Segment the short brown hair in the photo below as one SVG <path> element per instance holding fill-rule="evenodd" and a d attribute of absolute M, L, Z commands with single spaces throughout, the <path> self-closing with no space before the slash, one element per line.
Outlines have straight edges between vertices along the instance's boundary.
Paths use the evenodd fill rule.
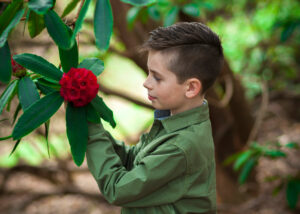
<path fill-rule="evenodd" d="M 173 55 L 167 64 L 168 69 L 176 74 L 179 84 L 190 78 L 196 78 L 200 80 L 202 84 L 202 94 L 213 84 L 221 70 L 223 59 L 223 49 L 218 35 L 205 25 L 197 22 L 181 22 L 168 27 L 160 27 L 150 32 L 149 39 L 142 45 L 142 50 L 147 51 L 161 51 L 164 53 Z"/>

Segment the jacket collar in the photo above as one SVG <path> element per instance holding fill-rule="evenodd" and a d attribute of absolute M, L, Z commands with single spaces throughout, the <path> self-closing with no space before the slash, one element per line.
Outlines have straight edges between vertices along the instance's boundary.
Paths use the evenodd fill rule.
<path fill-rule="evenodd" d="M 155 120 L 159 120 L 162 124 L 167 133 L 173 132 L 195 124 L 200 123 L 204 121 L 209 119 L 209 110 L 207 101 L 205 101 L 201 106 L 182 112 L 175 115 L 170 116 L 170 111 L 168 110 L 155 110 Z"/>

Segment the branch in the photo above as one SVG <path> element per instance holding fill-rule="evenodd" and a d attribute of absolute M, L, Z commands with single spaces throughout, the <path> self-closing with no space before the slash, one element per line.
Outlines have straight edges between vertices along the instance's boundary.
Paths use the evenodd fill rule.
<path fill-rule="evenodd" d="M 231 77 L 228 74 L 223 77 L 225 82 L 225 94 L 222 99 L 221 101 L 216 100 L 212 98 L 211 98 L 208 100 L 210 104 L 217 107 L 222 108 L 226 107 L 229 103 L 233 95 L 233 81 Z"/>
<path fill-rule="evenodd" d="M 247 145 L 249 146 L 249 145 L 257 136 L 259 129 L 261 125 L 266 111 L 267 111 L 269 100 L 269 96 L 267 84 L 266 82 L 262 82 L 261 84 L 262 92 L 262 99 L 261 106 L 259 110 L 258 114 L 253 127 L 250 133 L 249 137 L 247 141 Z"/>
<path fill-rule="evenodd" d="M 125 94 L 108 88 L 102 85 L 100 85 L 99 90 L 100 91 L 104 93 L 104 94 L 117 96 L 134 103 L 141 106 L 149 109 L 153 109 L 152 105 L 148 104 L 138 100 L 138 99 L 132 97 Z"/>

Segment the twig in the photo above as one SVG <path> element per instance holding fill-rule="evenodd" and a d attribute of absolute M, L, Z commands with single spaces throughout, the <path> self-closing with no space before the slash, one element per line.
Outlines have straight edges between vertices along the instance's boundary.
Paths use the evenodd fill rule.
<path fill-rule="evenodd" d="M 84 4 L 85 0 L 82 0 L 79 8 L 75 18 L 73 22 L 76 23 L 76 22 L 78 18 L 82 8 Z"/>
<path fill-rule="evenodd" d="M 260 108 L 258 113 L 253 127 L 249 135 L 249 137 L 246 145 L 249 146 L 249 145 L 257 136 L 259 129 L 261 125 L 266 111 L 267 111 L 269 100 L 269 96 L 267 84 L 266 82 L 262 82 L 261 84 L 262 92 L 262 100 Z"/>
<path fill-rule="evenodd" d="M 120 97 L 136 104 L 144 107 L 149 109 L 153 109 L 153 107 L 151 105 L 138 100 L 137 99 L 120 92 L 110 89 L 102 85 L 100 85 L 99 90 L 100 91 L 104 93 L 105 94 L 110 95 L 114 95 Z"/>
<path fill-rule="evenodd" d="M 225 84 L 225 94 L 222 99 L 221 101 L 220 101 L 210 98 L 209 101 L 210 104 L 217 107 L 222 108 L 226 107 L 229 103 L 232 97 L 233 93 L 233 81 L 230 75 L 226 75 L 222 78 L 224 78 Z"/>

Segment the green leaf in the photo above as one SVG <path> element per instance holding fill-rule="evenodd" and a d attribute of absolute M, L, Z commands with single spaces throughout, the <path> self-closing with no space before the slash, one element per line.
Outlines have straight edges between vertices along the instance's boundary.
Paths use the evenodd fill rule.
<path fill-rule="evenodd" d="M 61 86 L 57 83 L 53 83 L 44 78 L 40 78 L 37 80 L 37 84 L 38 83 L 44 86 L 50 87 L 50 88 L 55 90 L 59 90 Z"/>
<path fill-rule="evenodd" d="M 136 20 L 141 9 L 141 7 L 132 7 L 132 9 L 131 7 L 127 13 L 126 19 L 128 24 L 129 29 L 132 29 L 134 25 L 135 20 Z"/>
<path fill-rule="evenodd" d="M 161 15 L 159 11 L 156 6 L 157 5 L 153 5 L 153 6 L 147 8 L 147 11 L 149 15 L 153 20 L 158 21 L 161 19 Z"/>
<path fill-rule="evenodd" d="M 11 55 L 9 46 L 7 41 L 3 47 L 0 47 L 0 57 L 1 61 L 0 66 L 0 81 L 4 83 L 8 83 L 10 81 L 12 72 L 11 59 Z"/>
<path fill-rule="evenodd" d="M 189 3 L 191 4 L 185 4 L 182 9 L 182 11 L 188 15 L 195 17 L 198 17 L 200 14 L 200 12 L 198 4 L 194 3 Z"/>
<path fill-rule="evenodd" d="M 20 139 L 18 140 L 17 140 L 12 151 L 11 152 L 9 156 L 11 156 L 15 151 L 21 141 L 21 139 Z"/>
<path fill-rule="evenodd" d="M 50 126 L 50 119 L 44 123 L 45 125 L 45 136 L 47 147 L 48 156 L 50 159 L 50 154 L 49 143 L 48 138 Z"/>
<path fill-rule="evenodd" d="M 165 28 L 167 26 L 169 26 L 175 23 L 176 21 L 179 10 L 178 6 L 173 6 L 168 12 L 166 15 L 166 17 L 164 19 L 164 24 Z"/>
<path fill-rule="evenodd" d="M 61 48 L 59 48 L 59 54 L 62 67 L 64 72 L 67 73 L 72 67 L 77 68 L 78 64 L 78 50 L 77 43 L 75 40 L 74 43 L 71 49 L 67 50 L 65 50 Z M 72 30 L 68 27 L 69 34 L 72 35 Z"/>
<path fill-rule="evenodd" d="M 289 148 L 293 148 L 298 149 L 299 147 L 299 145 L 295 142 L 290 142 L 286 144 L 285 147 Z"/>
<path fill-rule="evenodd" d="M 7 100 L 7 105 L 6 109 L 9 113 L 10 109 L 11 103 L 13 99 L 17 93 L 18 90 L 16 89 L 19 87 L 16 87 L 13 91 L 9 97 L 8 102 Z M 19 82 L 18 78 L 16 81 L 18 81 L 18 84 Z"/>
<path fill-rule="evenodd" d="M 8 102 L 10 99 L 10 98 L 13 94 L 17 86 L 18 82 L 17 80 L 13 80 L 7 87 L 0 97 L 0 114 L 1 114 L 5 106 Z"/>
<path fill-rule="evenodd" d="M 257 157 L 253 157 L 251 158 L 246 162 L 241 171 L 238 179 L 239 183 L 240 184 L 244 184 L 250 173 L 253 168 L 257 163 Z"/>
<path fill-rule="evenodd" d="M 28 4 L 29 9 L 33 10 L 36 13 L 40 15 L 44 15 L 52 6 L 53 8 L 53 0 L 30 0 Z"/>
<path fill-rule="evenodd" d="M 80 1 L 81 0 L 73 0 L 70 2 L 69 3 L 64 10 L 62 16 L 61 14 L 61 18 L 63 18 L 69 14 L 77 5 Z"/>
<path fill-rule="evenodd" d="M 103 72 L 104 68 L 104 62 L 101 60 L 97 58 L 87 58 L 89 59 L 85 59 L 79 64 L 78 68 L 85 68 L 92 71 L 96 76 L 98 76 Z"/>
<path fill-rule="evenodd" d="M 23 5 L 23 0 L 15 0 L 7 6 L 7 7 L 4 11 L 0 16 L 0 36 L 3 32 L 10 24 L 15 17 L 15 16 L 22 7 Z"/>
<path fill-rule="evenodd" d="M 72 43 L 74 41 L 77 34 L 80 30 L 82 28 L 82 24 L 84 20 L 86 14 L 90 3 L 92 1 L 90 0 L 85 0 L 85 1 L 81 9 L 78 17 L 76 21 L 75 26 L 71 39 Z"/>
<path fill-rule="evenodd" d="M 130 4 L 136 6 L 147 6 L 156 2 L 156 0 L 121 0 L 122 2 Z"/>
<path fill-rule="evenodd" d="M 239 152 L 231 155 L 224 160 L 223 165 L 226 166 L 227 166 L 236 160 L 243 152 L 244 151 L 240 152 Z"/>
<path fill-rule="evenodd" d="M 0 137 L 0 141 L 6 140 L 12 137 L 12 135 L 4 137 Z"/>
<path fill-rule="evenodd" d="M 279 150 L 267 150 L 264 154 L 264 155 L 272 158 L 285 157 L 286 157 L 286 154 L 283 152 Z"/>
<path fill-rule="evenodd" d="M 281 39 L 280 37 L 281 42 L 283 42 L 287 41 L 290 36 L 291 38 L 291 34 L 292 35 L 294 31 L 297 26 L 298 25 L 294 22 L 292 22 L 288 23 L 287 25 L 285 25 L 283 30 L 281 34 Z"/>
<path fill-rule="evenodd" d="M 88 127 L 86 113 L 85 107 L 75 107 L 70 103 L 68 103 L 66 113 L 66 127 L 68 139 L 71 147 L 71 151 L 73 159 L 77 166 L 79 166 L 83 163 L 87 146 L 88 136 Z"/>
<path fill-rule="evenodd" d="M 233 168 L 235 171 L 239 169 L 251 156 L 252 156 L 253 152 L 254 151 L 248 150 L 246 151 L 239 155 L 239 156 L 235 162 Z"/>
<path fill-rule="evenodd" d="M 113 117 L 113 113 L 106 105 L 103 101 L 104 100 L 97 95 L 91 102 L 91 103 L 100 116 L 102 118 L 106 121 L 110 123 L 110 125 L 114 128 L 116 125 L 116 123 Z"/>
<path fill-rule="evenodd" d="M 96 124 L 100 123 L 100 117 L 99 115 L 91 103 L 90 102 L 87 106 L 86 104 L 86 111 L 87 119 L 89 122 L 96 123 Z"/>
<path fill-rule="evenodd" d="M 39 82 L 36 82 L 37 87 L 42 93 L 46 95 L 50 93 L 56 91 L 52 88 L 44 85 Z"/>
<path fill-rule="evenodd" d="M 40 34 L 45 27 L 45 24 L 43 15 L 40 15 L 36 13 L 30 11 L 29 15 L 28 28 L 29 33 L 31 38 L 33 38 Z"/>
<path fill-rule="evenodd" d="M 57 45 L 61 48 L 64 49 L 69 49 L 72 47 L 72 43 L 71 38 L 69 34 L 67 26 L 65 24 L 57 14 L 57 13 L 52 10 L 50 10 L 44 15 L 44 19 L 47 30 L 49 34 Z"/>
<path fill-rule="evenodd" d="M 14 60 L 21 65 L 30 70 L 38 74 L 42 75 L 51 79 L 59 81 L 62 77 L 63 73 L 57 68 L 52 64 L 48 62 L 48 61 L 41 57 L 36 55 L 27 53 L 22 53 L 24 54 L 14 55 L 13 58 Z"/>
<path fill-rule="evenodd" d="M 59 92 L 52 92 L 33 104 L 28 108 L 26 110 L 17 122 L 17 123 L 14 128 L 12 135 L 13 135 L 13 139 L 17 140 L 28 134 L 45 122 L 50 119 L 50 118 L 59 108 L 63 102 L 64 100 L 61 96 Z"/>
<path fill-rule="evenodd" d="M 272 196 L 276 196 L 282 189 L 284 186 L 283 182 L 280 182 L 279 185 L 278 185 L 274 188 L 272 192 Z"/>
<path fill-rule="evenodd" d="M 14 114 L 13 119 L 12 126 L 14 124 L 20 111 L 22 108 L 21 104 L 19 103 L 16 109 Z"/>
<path fill-rule="evenodd" d="M 98 0 L 96 5 L 94 19 L 94 30 L 96 42 L 96 46 L 101 50 L 107 50 L 109 47 L 110 39 L 112 34 L 113 28 L 113 18 L 111 6 L 109 0 Z"/>
<path fill-rule="evenodd" d="M 29 106 L 40 99 L 40 97 L 37 88 L 35 84 L 30 77 L 26 76 L 19 81 L 18 88 L 18 94 L 19 100 L 23 110 L 25 111 Z"/>
<path fill-rule="evenodd" d="M 296 204 L 297 206 L 299 192 L 300 192 L 298 188 L 299 182 L 300 181 L 295 180 L 291 180 L 287 183 L 286 194 L 286 199 L 288 203 L 289 207 L 293 209 L 296 208 Z"/>
<path fill-rule="evenodd" d="M 0 47 L 3 47 L 4 46 L 7 39 L 7 37 L 10 31 L 18 24 L 22 17 L 25 11 L 25 9 L 20 9 L 13 18 L 7 26 L 0 35 Z"/>

